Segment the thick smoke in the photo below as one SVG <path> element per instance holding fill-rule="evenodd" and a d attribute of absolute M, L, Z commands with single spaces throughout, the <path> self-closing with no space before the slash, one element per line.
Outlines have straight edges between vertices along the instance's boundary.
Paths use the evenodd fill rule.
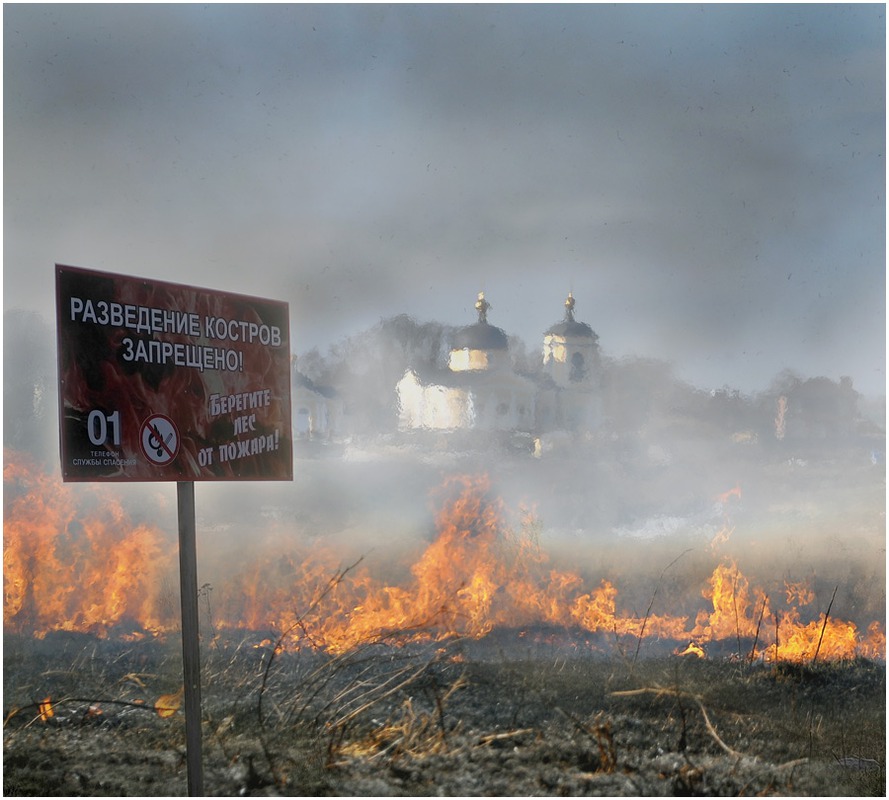
<path fill-rule="evenodd" d="M 700 595 L 716 565 L 733 563 L 772 598 L 787 592 L 787 585 L 806 585 L 816 617 L 836 594 L 831 613 L 865 627 L 873 620 L 885 622 L 885 430 L 866 415 L 852 379 L 807 378 L 787 371 L 777 376 L 769 390 L 751 397 L 727 388 L 711 391 L 678 381 L 668 363 L 642 357 L 602 360 L 603 421 L 597 430 L 549 433 L 535 456 L 530 436 L 398 431 L 394 386 L 408 366 L 442 367 L 452 328 L 402 316 L 382 322 L 325 353 L 300 353 L 295 366 L 317 386 L 335 393 L 345 408 L 342 427 L 321 439 L 297 442 L 293 483 L 201 483 L 197 489 L 199 582 L 222 595 L 227 581 L 274 554 L 294 559 L 318 546 L 337 553 L 341 567 L 363 558 L 363 565 L 379 582 L 402 586 L 411 579 L 411 566 L 436 535 L 434 492 L 451 474 L 487 474 L 514 530 L 532 535 L 555 569 L 571 570 L 593 588 L 605 579 L 618 586 L 618 606 L 629 614 L 692 613 L 706 605 Z M 4 443 L 7 448 L 31 453 L 58 475 L 54 349 L 49 328 L 33 315 L 10 312 L 5 319 Z M 115 485 L 133 521 L 159 526 L 175 554 L 175 491 L 171 485 Z M 534 377 L 541 367 L 533 349 L 514 339 L 511 349 L 515 371 Z M 87 496 L 93 489 L 78 485 L 71 490 Z"/>
<path fill-rule="evenodd" d="M 15 310 L 4 313 L 3 423 L 4 427 L 4 447 L 28 452 L 47 464 L 58 450 L 58 416 L 57 371 L 55 357 L 55 343 L 52 329 L 39 314 L 21 310 Z"/>

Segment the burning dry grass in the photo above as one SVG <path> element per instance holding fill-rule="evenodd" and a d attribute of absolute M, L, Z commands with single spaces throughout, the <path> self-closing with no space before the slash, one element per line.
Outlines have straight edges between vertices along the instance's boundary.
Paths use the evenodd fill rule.
<path fill-rule="evenodd" d="M 73 490 L 61 484 L 58 478 L 41 470 L 24 455 L 6 452 L 4 464 L 4 629 L 44 634 L 50 630 L 89 631 L 106 632 L 125 620 L 137 620 L 142 631 L 156 631 L 169 626 L 172 621 L 160 595 L 173 562 L 164 535 L 154 526 L 132 523 L 118 498 L 109 492 L 96 491 L 91 503 L 80 504 Z"/>
<path fill-rule="evenodd" d="M 235 640 L 245 632 L 263 632 L 284 649 L 311 647 L 335 654 L 346 653 L 359 645 L 399 638 L 423 643 L 461 637 L 481 639 L 500 629 L 561 628 L 586 632 L 592 641 L 605 637 L 625 649 L 635 643 L 635 654 L 666 641 L 693 645 L 701 652 L 733 642 L 737 658 L 804 661 L 885 657 L 885 634 L 882 618 L 861 619 L 859 597 L 836 603 L 840 581 L 825 598 L 825 579 L 791 574 L 758 582 L 741 570 L 738 560 L 717 536 L 705 547 L 689 547 L 676 553 L 680 542 L 671 540 L 672 556 L 655 569 L 650 546 L 626 545 L 599 568 L 559 568 L 540 544 L 542 525 L 527 509 L 514 522 L 487 474 L 464 474 L 447 477 L 435 494 L 435 537 L 419 550 L 398 581 L 385 582 L 360 559 L 344 569 L 341 554 L 316 542 L 309 549 L 290 540 L 249 549 L 247 563 L 218 586 L 203 585 L 208 631 Z M 162 635 L 176 628 L 173 606 L 160 597 L 160 588 L 170 584 L 171 554 L 157 528 L 130 522 L 119 503 L 103 501 L 95 508 L 80 508 L 69 488 L 55 485 L 48 476 L 8 454 L 5 470 L 4 629 L 42 636 L 53 629 L 119 635 L 127 624 L 135 636 Z M 855 590 L 875 594 L 867 583 Z M 845 615 L 855 609 L 856 621 Z"/>
<path fill-rule="evenodd" d="M 884 794 L 885 785 L 885 656 L 880 565 L 826 559 L 804 572 L 792 557 L 782 563 L 727 518 L 720 537 L 699 541 L 618 542 L 601 539 L 581 556 L 548 554 L 541 523 L 528 511 L 513 519 L 486 474 L 462 474 L 445 479 L 435 496 L 435 536 L 412 551 L 405 566 L 344 555 L 321 546 L 297 546 L 291 537 L 250 547 L 248 563 L 201 589 L 205 782 L 208 792 L 222 794 L 739 794 Z M 4 788 L 7 794 L 164 794 L 185 792 L 184 734 L 180 700 L 182 674 L 169 574 L 171 546 L 156 528 L 134 523 L 102 494 L 89 502 L 7 453 L 5 504 Z M 853 577 L 839 569 L 873 570 Z"/>

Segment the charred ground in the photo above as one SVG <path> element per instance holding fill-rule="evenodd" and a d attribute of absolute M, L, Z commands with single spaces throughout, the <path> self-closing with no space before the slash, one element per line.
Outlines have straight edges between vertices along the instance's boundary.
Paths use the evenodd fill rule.
<path fill-rule="evenodd" d="M 203 687 L 204 790 L 210 795 L 738 795 L 885 795 L 885 664 L 869 661 L 796 664 L 670 656 L 644 657 L 616 648 L 611 654 L 571 651 L 503 632 L 487 640 L 420 646 L 377 643 L 337 657 L 314 652 L 276 653 L 272 647 L 215 643 L 205 649 Z M 4 793 L 11 796 L 186 795 L 185 733 L 182 713 L 162 719 L 153 706 L 182 682 L 177 642 L 112 643 L 85 636 L 56 635 L 43 642 L 8 637 L 4 654 Z M 52 700 L 52 716 L 41 717 L 41 700 Z"/>

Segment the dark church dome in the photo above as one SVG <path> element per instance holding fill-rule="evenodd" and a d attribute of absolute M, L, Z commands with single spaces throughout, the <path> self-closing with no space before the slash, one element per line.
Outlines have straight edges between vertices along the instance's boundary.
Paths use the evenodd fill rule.
<path fill-rule="evenodd" d="M 551 326 L 546 332 L 547 335 L 552 334 L 565 337 L 584 337 L 597 339 L 598 337 L 589 325 L 575 320 L 565 320 Z"/>
<path fill-rule="evenodd" d="M 503 330 L 484 322 L 481 322 L 462 328 L 456 332 L 453 338 L 453 349 L 491 350 L 508 349 L 508 338 Z"/>
<path fill-rule="evenodd" d="M 490 307 L 484 296 L 484 292 L 480 292 L 475 307 L 478 312 L 479 318 L 478 322 L 460 329 L 454 335 L 451 349 L 458 350 L 466 349 L 475 350 L 508 350 L 508 338 L 503 330 L 487 323 L 487 312 Z"/>
<path fill-rule="evenodd" d="M 550 327 L 547 331 L 545 335 L 555 335 L 563 337 L 569 337 L 590 338 L 594 340 L 598 340 L 598 336 L 588 324 L 575 320 L 574 315 L 574 309 L 575 301 L 570 291 L 565 302 L 566 311 L 564 319 Z"/>

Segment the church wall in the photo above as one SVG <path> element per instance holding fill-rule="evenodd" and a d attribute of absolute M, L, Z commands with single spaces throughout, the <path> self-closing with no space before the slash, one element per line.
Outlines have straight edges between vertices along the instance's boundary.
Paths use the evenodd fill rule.
<path fill-rule="evenodd" d="M 398 413 L 399 427 L 404 429 L 419 428 L 422 424 L 423 388 L 413 371 L 408 370 L 396 386 L 398 406 Z"/>
<path fill-rule="evenodd" d="M 489 368 L 488 352 L 481 350 L 473 350 L 467 348 L 459 350 L 452 350 L 449 355 L 448 367 L 455 372 L 474 370 L 485 370 Z"/>
<path fill-rule="evenodd" d="M 499 386 L 495 385 L 474 388 L 471 395 L 475 417 L 474 423 L 477 428 L 485 430 L 517 430 L 530 431 L 534 428 L 535 414 L 535 399 L 533 390 L 508 385 L 505 383 Z"/>
<path fill-rule="evenodd" d="M 436 385 L 424 387 L 423 396 L 423 404 L 421 418 L 421 427 L 435 429 L 451 429 L 472 427 L 472 414 L 467 394 L 464 390 Z"/>
<path fill-rule="evenodd" d="M 508 351 L 501 352 L 494 350 L 489 351 L 465 348 L 450 351 L 448 365 L 449 369 L 454 372 L 475 371 L 498 371 L 509 365 Z"/>
<path fill-rule="evenodd" d="M 467 391 L 459 388 L 442 386 L 436 384 L 424 385 L 410 369 L 397 385 L 399 413 L 399 426 L 403 429 L 419 429 L 446 430 L 469 427 L 473 424 L 473 410 Z"/>
<path fill-rule="evenodd" d="M 581 341 L 568 339 L 554 334 L 545 336 L 543 358 L 544 366 L 558 386 L 567 387 L 594 382 L 598 369 L 597 348 L 595 344 L 585 340 Z M 583 376 L 581 380 L 577 380 L 575 360 L 579 355 L 582 366 Z"/>

